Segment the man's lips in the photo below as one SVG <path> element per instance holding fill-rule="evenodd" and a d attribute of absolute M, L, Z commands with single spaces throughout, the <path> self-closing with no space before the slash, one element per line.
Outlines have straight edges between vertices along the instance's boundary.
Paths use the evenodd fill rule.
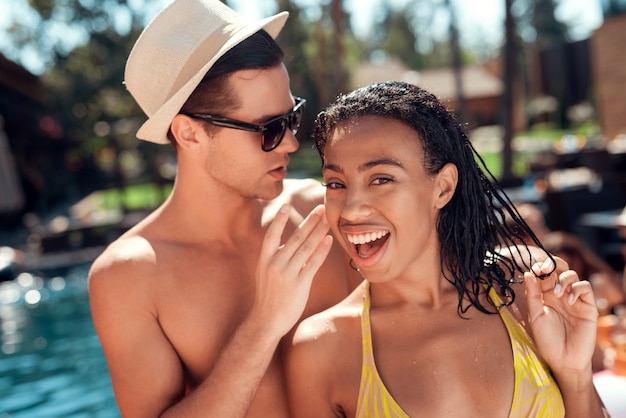
<path fill-rule="evenodd" d="M 287 166 L 281 166 L 269 171 L 269 174 L 274 177 L 281 180 L 285 178 L 287 174 L 288 170 L 287 171 Z"/>

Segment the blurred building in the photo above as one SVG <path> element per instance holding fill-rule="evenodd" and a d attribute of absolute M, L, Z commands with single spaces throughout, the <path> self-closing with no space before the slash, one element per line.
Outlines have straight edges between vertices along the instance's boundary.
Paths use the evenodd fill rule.
<path fill-rule="evenodd" d="M 593 77 L 596 93 L 596 99 L 599 112 L 599 118 L 605 138 L 611 139 L 620 134 L 626 134 L 626 54 L 625 50 L 626 38 L 626 13 L 606 18 L 602 26 L 596 30 L 591 39 L 591 51 L 593 71 Z"/>
<path fill-rule="evenodd" d="M 352 89 L 378 82 L 395 80 L 408 82 L 419 86 L 436 95 L 449 110 L 458 110 L 456 85 L 454 73 L 452 68 L 443 68 L 415 71 L 408 68 L 398 59 L 390 57 L 380 62 L 365 62 L 358 66 L 352 78 Z M 501 117 L 501 99 L 504 89 L 501 74 L 501 65 L 497 62 L 492 62 L 485 65 L 467 65 L 463 67 L 461 75 L 462 95 L 464 100 L 463 119 L 470 129 L 475 127 L 498 124 Z"/>
<path fill-rule="evenodd" d="M 548 122 L 559 128 L 567 128 L 573 123 L 593 117 L 592 104 L 594 94 L 589 39 L 573 42 L 554 42 L 547 45 L 533 45 L 528 47 L 526 51 L 527 69 L 527 93 L 529 101 L 526 111 L 529 125 L 537 123 Z M 571 110 L 577 107 L 589 109 L 586 114 L 579 117 Z"/>
<path fill-rule="evenodd" d="M 2 123 L 0 127 L 0 211 L 0 227 L 11 227 L 21 222 L 21 215 L 29 211 L 44 210 L 67 194 L 67 190 L 71 183 L 64 153 L 72 145 L 46 105 L 48 94 L 38 77 L 0 54 L 0 119 Z"/>

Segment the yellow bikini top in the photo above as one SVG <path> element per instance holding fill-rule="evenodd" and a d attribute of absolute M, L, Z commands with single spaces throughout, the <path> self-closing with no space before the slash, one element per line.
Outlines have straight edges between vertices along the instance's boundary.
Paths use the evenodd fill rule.
<path fill-rule="evenodd" d="M 514 360 L 515 379 L 513 399 L 509 417 L 545 417 L 556 418 L 565 416 L 565 410 L 563 400 L 558 386 L 545 363 L 539 358 L 535 345 L 524 328 L 503 305 L 501 299 L 492 288 L 489 295 L 496 306 L 501 306 L 499 313 L 505 325 L 511 341 Z M 363 361 L 356 417 L 378 418 L 399 417 L 410 417 L 402 409 L 388 391 L 377 371 L 374 359 L 370 321 L 370 294 L 369 283 L 367 283 L 361 320 Z"/>

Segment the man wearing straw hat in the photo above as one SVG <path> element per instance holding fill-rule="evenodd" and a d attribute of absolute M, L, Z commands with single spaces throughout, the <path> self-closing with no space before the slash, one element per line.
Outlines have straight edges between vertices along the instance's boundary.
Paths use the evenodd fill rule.
<path fill-rule="evenodd" d="M 348 294 L 348 274 L 340 248 L 335 251 L 324 216 L 321 185 L 311 180 L 285 180 L 290 154 L 299 148 L 295 137 L 305 101 L 291 94 L 288 74 L 282 62 L 282 52 L 274 40 L 288 17 L 286 12 L 258 21 L 247 20 L 216 0 L 175 0 L 146 27 L 129 55 L 125 75 L 125 85 L 149 118 L 137 132 L 138 138 L 159 143 L 172 143 L 178 152 L 178 171 L 173 191 L 165 203 L 106 249 L 93 265 L 90 274 L 90 294 L 93 319 L 107 359 L 119 408 L 125 417 L 184 416 L 236 417 L 287 417 L 280 348 L 280 341 L 299 319 L 332 305 Z"/>

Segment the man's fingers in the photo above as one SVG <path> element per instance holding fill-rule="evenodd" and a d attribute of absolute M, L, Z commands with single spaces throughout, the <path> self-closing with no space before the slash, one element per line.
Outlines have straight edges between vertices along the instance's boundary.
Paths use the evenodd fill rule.
<path fill-rule="evenodd" d="M 293 274 L 298 274 L 304 265 L 310 263 L 309 258 L 316 254 L 329 229 L 326 219 L 323 205 L 317 205 L 287 239 L 285 243 L 281 245 L 281 238 L 289 215 L 290 205 L 283 205 L 276 216 L 276 218 L 269 227 L 265 237 L 262 253 L 274 268 L 280 270 L 288 269 Z M 325 259 L 327 253 L 321 258 Z"/>
<path fill-rule="evenodd" d="M 291 208 L 289 204 L 285 204 L 281 206 L 274 219 L 271 223 L 265 235 L 261 252 L 261 256 L 270 256 L 276 252 L 280 245 L 281 238 L 286 224 L 289 218 L 289 215 Z"/>
<path fill-rule="evenodd" d="M 320 205 L 313 209 L 309 214 L 300 224 L 286 241 L 281 249 L 282 258 L 286 262 L 293 259 L 294 257 L 298 257 L 298 253 L 305 252 L 306 256 L 299 255 L 300 263 L 304 263 L 312 251 L 316 248 L 320 241 L 328 231 L 329 228 L 325 218 L 324 206 Z"/>
<path fill-rule="evenodd" d="M 329 235 L 325 235 L 315 250 L 312 254 L 302 266 L 300 271 L 302 280 L 312 280 L 314 276 L 318 270 L 325 260 L 330 251 L 333 242 L 333 238 Z"/>

